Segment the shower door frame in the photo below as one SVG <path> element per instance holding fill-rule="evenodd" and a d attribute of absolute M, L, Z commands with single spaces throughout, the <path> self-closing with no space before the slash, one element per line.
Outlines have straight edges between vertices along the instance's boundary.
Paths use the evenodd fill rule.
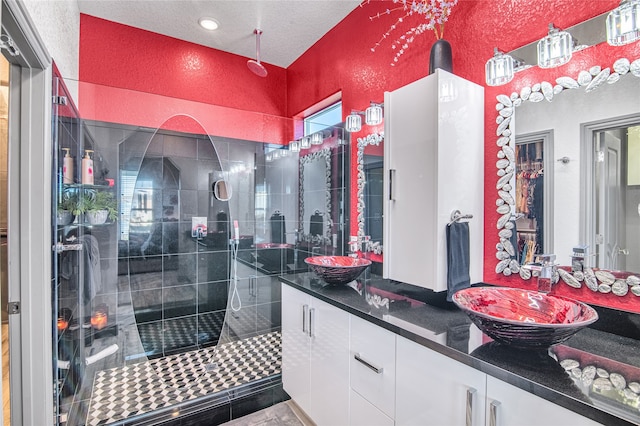
<path fill-rule="evenodd" d="M 53 424 L 53 394 L 51 387 L 53 373 L 52 356 L 51 272 L 51 209 L 51 91 L 52 60 L 23 2 L 2 0 L 2 31 L 11 37 L 20 52 L 18 56 L 6 56 L 11 64 L 10 109 L 13 113 L 9 120 L 8 227 L 8 240 L 12 250 L 8 253 L 9 269 L 9 301 L 20 303 L 20 312 L 9 316 L 11 392 L 11 424 Z"/>

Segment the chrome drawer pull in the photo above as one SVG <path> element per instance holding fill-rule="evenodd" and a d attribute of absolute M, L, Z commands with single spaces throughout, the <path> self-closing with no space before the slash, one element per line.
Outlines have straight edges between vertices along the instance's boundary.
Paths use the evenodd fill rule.
<path fill-rule="evenodd" d="M 306 304 L 305 303 L 302 307 L 302 329 L 303 333 L 307 334 L 308 332 L 307 323 L 308 305 Z"/>
<path fill-rule="evenodd" d="M 354 353 L 354 359 L 355 359 L 370 369 L 378 374 L 382 374 L 383 370 L 383 368 L 382 367 L 378 367 L 371 363 L 361 358 L 360 354 L 356 353 L 355 355 Z"/>
<path fill-rule="evenodd" d="M 498 407 L 502 404 L 498 401 L 492 401 L 490 404 L 490 413 L 489 426 L 496 426 L 498 425 L 497 420 L 497 415 Z"/>
<path fill-rule="evenodd" d="M 311 308 L 309 311 L 309 337 L 315 337 L 315 308 Z"/>
<path fill-rule="evenodd" d="M 473 424 L 473 400 L 476 393 L 477 392 L 475 388 L 468 388 L 466 394 L 466 426 L 472 426 Z"/>

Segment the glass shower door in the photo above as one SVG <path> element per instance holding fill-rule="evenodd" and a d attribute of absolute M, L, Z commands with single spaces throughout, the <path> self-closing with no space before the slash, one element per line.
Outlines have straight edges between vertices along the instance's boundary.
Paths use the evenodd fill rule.
<path fill-rule="evenodd" d="M 71 415 L 71 405 L 83 374 L 83 363 L 79 358 L 82 354 L 80 342 L 83 336 L 82 315 L 77 303 L 80 273 L 68 273 L 68 280 L 62 280 L 60 273 L 63 265 L 67 259 L 78 256 L 82 246 L 77 242 L 78 236 L 72 237 L 67 234 L 73 225 L 74 213 L 69 199 L 70 193 L 64 188 L 76 182 L 63 183 L 63 160 L 60 148 L 69 148 L 69 155 L 77 155 L 80 150 L 79 117 L 61 77 L 55 71 L 52 83 L 52 140 L 53 146 L 52 159 L 52 169 L 55 174 L 52 180 L 52 249 L 52 316 L 54 320 L 52 325 L 53 347 L 54 395 L 55 414 L 58 424 L 68 422 Z M 74 157 L 72 162 L 77 163 Z M 70 169 L 69 173 L 74 174 Z"/>

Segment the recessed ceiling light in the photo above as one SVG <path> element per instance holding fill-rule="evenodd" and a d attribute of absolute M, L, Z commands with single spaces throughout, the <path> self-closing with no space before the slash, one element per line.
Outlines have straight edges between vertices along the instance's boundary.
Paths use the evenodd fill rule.
<path fill-rule="evenodd" d="M 199 19 L 199 22 L 200 26 L 207 30 L 211 31 L 216 30 L 219 26 L 219 24 L 215 19 L 211 18 L 204 17 Z"/>

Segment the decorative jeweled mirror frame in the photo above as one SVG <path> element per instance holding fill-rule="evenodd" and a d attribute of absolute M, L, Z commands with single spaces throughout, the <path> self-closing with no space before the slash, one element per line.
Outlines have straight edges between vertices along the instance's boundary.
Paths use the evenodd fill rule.
<path fill-rule="evenodd" d="M 365 217 L 364 217 L 366 205 L 364 199 L 364 191 L 366 183 L 366 176 L 364 168 L 364 152 L 367 145 L 379 146 L 384 140 L 384 133 L 374 133 L 366 136 L 366 137 L 357 139 L 357 224 L 358 226 L 357 235 L 360 242 L 364 242 L 366 234 L 365 229 Z M 369 241 L 364 250 L 378 254 L 382 254 L 383 250 L 383 246 L 378 243 L 370 243 Z"/>
<path fill-rule="evenodd" d="M 640 78 L 640 58 L 631 61 L 626 58 L 618 58 L 611 67 L 592 66 L 589 70 L 581 70 L 576 79 L 568 76 L 557 77 L 555 86 L 546 81 L 522 88 L 519 93 L 515 92 L 510 95 L 500 94 L 496 96 L 497 126 L 496 134 L 498 138 L 496 142 L 499 148 L 496 166 L 498 170 L 496 209 L 500 216 L 497 222 L 499 241 L 496 246 L 496 257 L 498 261 L 494 271 L 507 277 L 517 273 L 524 280 L 530 279 L 532 275 L 530 270 L 522 267 L 513 257 L 516 249 L 509 240 L 515 231 L 512 217 L 515 207 L 515 200 L 512 193 L 515 170 L 515 139 L 513 120 L 515 109 L 524 102 L 532 102 L 551 101 L 565 90 L 579 90 L 584 89 L 586 93 L 596 90 L 605 83 L 614 84 L 622 77 L 628 74 Z M 616 279 L 612 274 L 606 271 L 593 271 L 589 269 L 582 275 L 575 276 L 565 271 L 560 271 L 560 277 L 567 284 L 573 287 L 580 287 L 583 280 L 591 290 L 603 293 L 612 292 L 620 297 L 626 295 L 629 289 L 636 295 L 640 297 L 640 280 L 632 275 L 625 280 Z M 619 281 L 625 282 L 625 287 Z"/>
<path fill-rule="evenodd" d="M 331 214 L 332 203 L 331 196 L 331 148 L 324 148 L 322 150 L 300 157 L 299 200 L 299 208 L 301 236 L 301 241 L 317 244 L 324 244 L 328 245 L 332 243 Z M 305 167 L 315 161 L 324 161 L 326 170 L 325 179 L 326 187 L 324 221 L 324 235 L 320 236 L 305 233 L 303 224 L 304 218 L 304 181 L 305 177 L 304 171 Z"/>

